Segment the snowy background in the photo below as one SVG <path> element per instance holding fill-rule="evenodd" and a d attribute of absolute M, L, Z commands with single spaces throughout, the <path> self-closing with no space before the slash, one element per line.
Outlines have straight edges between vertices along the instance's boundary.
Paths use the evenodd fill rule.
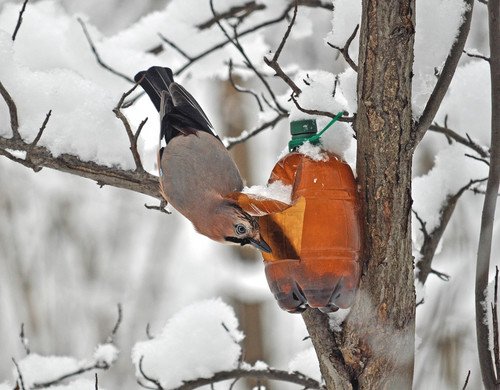
<path fill-rule="evenodd" d="M 143 208 L 154 201 L 133 193 L 99 186 L 90 181 L 46 169 L 37 174 L 2 158 L 0 162 L 0 379 L 0 389 L 11 389 L 15 371 L 11 359 L 16 358 L 28 381 L 39 382 L 54 369 L 63 369 L 103 359 L 116 365 L 99 375 L 100 389 L 136 388 L 137 363 L 143 355 L 143 368 L 168 386 L 236 366 L 240 355 L 251 365 L 260 360 L 276 368 L 298 370 L 317 378 L 319 374 L 301 317 L 280 311 L 268 290 L 260 257 L 251 249 L 221 246 L 195 233 L 190 224 L 175 212 L 169 216 Z M 125 131 L 111 110 L 131 84 L 98 66 L 76 18 L 83 19 L 104 61 L 129 77 L 153 64 L 180 68 L 187 60 L 168 46 L 159 55 L 147 52 L 160 44 L 159 31 L 193 56 L 224 38 L 217 25 L 201 32 L 195 26 L 211 18 L 208 0 L 96 1 L 30 1 L 15 43 L 11 39 L 21 2 L 0 1 L 0 78 L 18 105 L 21 136 L 32 141 L 49 109 L 54 113 L 39 144 L 49 147 L 53 154 L 70 153 L 106 165 L 133 168 Z M 417 347 L 415 388 L 461 388 L 468 370 L 472 370 L 469 388 L 480 388 L 480 379 L 475 340 L 473 283 L 482 198 L 468 191 L 462 196 L 432 267 L 451 276 L 449 283 L 430 275 L 425 287 L 425 303 L 417 308 Z M 360 3 L 350 0 L 335 0 L 335 12 L 300 7 L 296 25 L 279 61 L 303 90 L 298 102 L 304 107 L 330 111 L 356 111 L 356 75 L 326 42 L 342 46 L 360 19 Z M 445 198 L 470 181 L 487 176 L 486 165 L 463 155 L 472 151 L 457 144 L 449 145 L 443 135 L 428 132 L 415 155 L 413 205 L 430 229 L 439 222 L 439 209 Z M 243 59 L 230 44 L 187 69 L 178 78 L 199 101 L 222 136 L 236 136 L 268 119 L 273 112 L 259 112 L 252 98 L 236 93 L 227 80 L 227 59 L 241 65 Z M 464 3 L 454 0 L 422 0 L 418 2 L 414 74 L 414 115 L 419 116 L 435 82 L 434 69 L 441 67 L 460 23 Z M 447 114 L 449 127 L 487 147 L 490 133 L 489 75 L 487 62 L 464 56 L 436 120 L 441 126 Z M 232 150 L 249 185 L 264 183 L 288 139 L 287 120 Z M 147 98 L 142 98 L 124 112 L 135 126 L 149 116 L 138 146 L 146 168 L 153 173 L 158 129 L 157 114 Z M 277 47 L 286 25 L 279 24 L 240 40 L 254 63 L 269 74 L 261 57 Z M 326 133 L 325 144 L 355 165 L 355 146 L 349 126 L 340 123 Z M 472 29 L 466 48 L 488 54 L 486 6 L 476 4 Z M 283 0 L 262 0 L 267 9 L 244 20 L 241 30 L 280 14 L 288 2 Z M 120 353 L 104 346 L 116 319 L 116 303 L 123 304 L 124 318 L 115 340 Z M 287 101 L 289 93 L 279 79 L 272 83 L 279 100 L 295 119 L 305 116 Z M 8 110 L 0 101 L 0 136 L 10 136 Z M 93 389 L 93 374 L 86 375 L 66 389 Z M 27 359 L 18 336 L 22 322 L 33 353 Z M 258 83 L 247 70 L 238 73 L 241 83 L 257 88 Z M 242 4 L 246 1 L 214 1 L 217 10 Z M 419 248 L 422 238 L 417 221 L 413 221 L 415 247 Z M 350 55 L 357 61 L 358 37 L 351 44 Z M 500 240 L 494 238 L 493 260 L 500 254 Z M 340 83 L 334 99 L 331 92 L 336 75 Z M 148 323 L 154 339 L 148 341 L 145 330 Z M 318 118 L 319 129 L 329 121 Z M 493 236 L 500 237 L 498 223 Z M 42 356 L 61 356 L 47 361 Z"/>

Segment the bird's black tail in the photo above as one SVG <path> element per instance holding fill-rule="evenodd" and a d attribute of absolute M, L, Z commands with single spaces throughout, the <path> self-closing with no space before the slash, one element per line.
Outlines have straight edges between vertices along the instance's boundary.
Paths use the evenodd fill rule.
<path fill-rule="evenodd" d="M 218 138 L 213 131 L 213 127 L 202 109 L 191 94 L 185 88 L 173 81 L 173 74 L 170 68 L 159 67 L 155 66 L 150 68 L 146 71 L 139 72 L 134 79 L 138 82 L 148 95 L 160 114 L 161 128 L 160 137 L 165 139 L 166 144 L 174 137 L 180 134 L 192 134 L 198 131 L 204 131 L 213 135 Z"/>
<path fill-rule="evenodd" d="M 134 80 L 139 83 L 144 90 L 148 95 L 155 106 L 158 112 L 160 112 L 161 98 L 162 91 L 169 91 L 169 87 L 173 80 L 173 75 L 171 69 L 156 66 L 150 68 L 146 71 L 141 71 L 135 75 Z"/>

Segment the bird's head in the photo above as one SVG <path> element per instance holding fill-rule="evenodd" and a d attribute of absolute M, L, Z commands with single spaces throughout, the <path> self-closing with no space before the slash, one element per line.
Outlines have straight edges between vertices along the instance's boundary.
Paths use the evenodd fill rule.
<path fill-rule="evenodd" d="M 213 226 L 217 232 L 218 237 L 216 239 L 223 242 L 244 245 L 250 244 L 260 250 L 269 253 L 271 252 L 271 248 L 261 236 L 259 226 L 257 219 L 244 211 L 235 201 L 230 200 L 226 200 L 218 208 Z"/>

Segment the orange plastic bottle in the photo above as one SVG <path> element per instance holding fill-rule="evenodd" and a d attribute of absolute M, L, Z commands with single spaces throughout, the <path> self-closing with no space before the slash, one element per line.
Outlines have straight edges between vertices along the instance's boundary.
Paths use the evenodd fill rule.
<path fill-rule="evenodd" d="M 361 230 L 356 182 L 350 167 L 336 155 L 322 151 L 326 158 L 321 161 L 316 161 L 309 157 L 296 151 L 292 151 L 275 164 L 268 183 L 279 180 L 288 185 L 292 185 L 292 206 L 283 211 L 263 216 L 259 220 L 262 235 L 272 249 L 272 253 L 263 253 L 266 276 L 271 290 L 282 309 L 291 312 L 299 312 L 305 309 L 307 305 L 326 311 L 334 311 L 340 308 L 347 308 L 352 304 L 360 275 Z M 292 140 L 289 144 L 297 146 L 297 137 L 304 138 L 304 133 L 316 133 L 316 121 L 306 120 L 291 123 Z"/>

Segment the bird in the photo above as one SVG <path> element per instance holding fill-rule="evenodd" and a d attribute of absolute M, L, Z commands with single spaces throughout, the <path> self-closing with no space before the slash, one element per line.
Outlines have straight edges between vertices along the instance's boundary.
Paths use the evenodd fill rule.
<path fill-rule="evenodd" d="M 172 70 L 167 67 L 154 66 L 145 71 L 138 72 L 133 79 L 143 88 L 159 113 L 160 121 L 160 146 L 158 152 L 158 159 L 160 190 L 162 195 L 169 204 L 190 221 L 198 232 L 217 242 L 245 245 L 249 244 L 264 252 L 271 253 L 271 248 L 261 236 L 257 219 L 248 213 L 238 204 L 237 196 L 245 186 L 238 169 L 205 113 L 192 95 L 182 86 L 174 81 Z"/>

